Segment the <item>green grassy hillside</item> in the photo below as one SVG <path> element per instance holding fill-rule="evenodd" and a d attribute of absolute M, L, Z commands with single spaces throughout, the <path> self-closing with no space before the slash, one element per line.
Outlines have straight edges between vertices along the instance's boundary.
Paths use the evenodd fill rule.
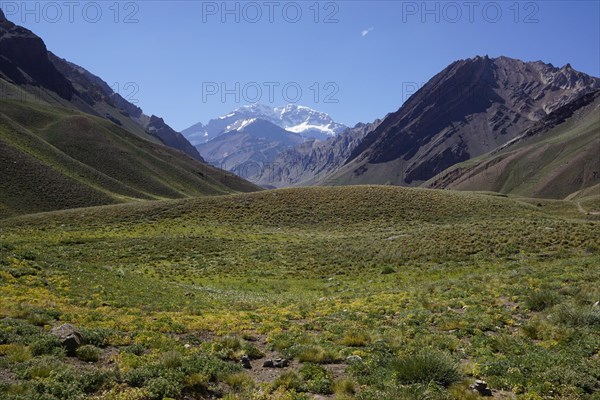
<path fill-rule="evenodd" d="M 0 218 L 12 215 L 76 207 L 108 204 L 139 199 L 144 200 L 223 194 L 244 191 L 257 190 L 255 186 L 233 175 L 207 166 L 176 150 L 143 139 L 106 120 L 68 109 L 51 106 L 38 102 L 6 100 L 0 102 L 0 146 L 2 150 L 2 178 L 0 182 Z"/>
<path fill-rule="evenodd" d="M 574 193 L 588 189 L 589 195 L 600 196 L 598 185 L 600 181 L 600 107 L 600 94 L 596 91 L 551 114 L 546 121 L 542 121 L 534 132 L 527 133 L 522 139 L 489 154 L 455 165 L 427 182 L 424 186 L 460 190 L 484 190 L 529 197 L 564 199 Z"/>
<path fill-rule="evenodd" d="M 366 186 L 290 189 L 235 195 L 134 203 L 29 215 L 0 221 L 0 367 L 0 396 L 4 399 L 246 399 L 476 399 L 467 386 L 477 378 L 486 379 L 497 398 L 547 399 L 594 399 L 600 389 L 597 357 L 600 350 L 598 298 L 600 217 L 579 213 L 576 201 L 519 201 L 495 195 L 387 187 Z M 72 323 L 81 330 L 87 347 L 75 357 L 66 357 L 48 332 L 61 323 Z M 288 357 L 291 365 L 283 369 L 262 368 L 266 358 Z M 238 362 L 244 354 L 251 358 L 252 369 L 244 370 Z"/>

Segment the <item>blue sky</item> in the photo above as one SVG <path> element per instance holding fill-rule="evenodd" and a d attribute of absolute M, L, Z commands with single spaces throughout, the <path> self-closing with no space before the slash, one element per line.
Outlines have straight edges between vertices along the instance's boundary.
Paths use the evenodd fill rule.
<path fill-rule="evenodd" d="M 78 2 L 69 7 L 63 2 L 28 2 L 26 10 L 22 1 L 0 1 L 8 18 L 32 30 L 43 38 L 51 51 L 90 70 L 118 89 L 122 95 L 138 102 L 145 112 L 159 115 L 179 131 L 199 121 L 204 122 L 254 100 L 274 106 L 284 104 L 286 99 L 330 113 L 335 120 L 349 125 L 373 120 L 398 109 L 413 88 L 425 82 L 454 60 L 480 55 L 504 55 L 529 61 L 541 60 L 559 66 L 569 63 L 576 69 L 596 76 L 600 76 L 600 1 L 498 1 L 467 2 L 347 1 L 328 2 L 300 1 L 215 2 L 189 1 L 110 1 Z M 223 100 L 222 89 L 228 90 Z"/>

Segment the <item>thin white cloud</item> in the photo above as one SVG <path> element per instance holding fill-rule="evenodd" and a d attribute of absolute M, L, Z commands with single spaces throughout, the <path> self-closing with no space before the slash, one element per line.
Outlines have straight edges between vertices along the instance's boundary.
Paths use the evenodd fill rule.
<path fill-rule="evenodd" d="M 361 31 L 361 36 L 363 37 L 367 36 L 370 32 L 374 30 L 374 27 L 371 27 L 367 29 Z"/>

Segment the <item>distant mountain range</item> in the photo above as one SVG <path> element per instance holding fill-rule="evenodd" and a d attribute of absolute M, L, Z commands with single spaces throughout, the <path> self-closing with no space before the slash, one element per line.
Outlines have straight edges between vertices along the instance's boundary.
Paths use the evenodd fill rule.
<path fill-rule="evenodd" d="M 236 124 L 234 129 L 228 130 L 209 141 L 198 146 L 199 151 L 206 158 L 207 162 L 224 169 L 233 172 L 242 177 L 255 182 L 262 173 L 263 169 L 268 168 L 270 164 L 281 152 L 296 145 L 301 144 L 304 140 L 300 134 L 288 131 L 266 120 L 253 118 L 244 120 L 242 124 Z"/>
<path fill-rule="evenodd" d="M 106 83 L 88 71 L 48 52 L 43 40 L 30 31 L 7 20 L 0 9 L 0 155 L 0 218 L 25 213 L 116 203 L 138 199 L 159 199 L 222 194 L 244 191 L 252 191 L 258 188 L 232 174 L 207 165 L 196 150 L 183 136 L 172 129 L 159 117 L 145 115 L 140 109 L 112 91 Z"/>
<path fill-rule="evenodd" d="M 282 152 L 307 141 L 312 142 L 334 137 L 348 129 L 345 125 L 335 122 L 328 114 L 306 107 L 292 104 L 274 108 L 259 104 L 254 104 L 241 107 L 226 115 L 210 120 L 206 125 L 199 123 L 181 132 L 196 146 L 200 153 L 209 163 L 237 174 L 255 182 L 260 180 L 265 171 L 270 169 L 275 158 Z"/>
<path fill-rule="evenodd" d="M 296 133 L 306 140 L 315 139 L 323 140 L 337 135 L 348 128 L 344 125 L 336 122 L 327 114 L 307 107 L 291 104 L 280 107 L 271 107 L 259 104 L 254 104 L 241 107 L 226 115 L 210 120 L 207 124 L 198 123 L 182 131 L 182 133 L 193 145 L 198 146 L 211 140 L 223 133 L 236 130 L 250 120 L 259 119 L 268 121 L 290 132 Z"/>
<path fill-rule="evenodd" d="M 541 62 L 525 62 L 507 57 L 491 58 L 486 56 L 456 61 L 435 76 L 421 89 L 406 101 L 399 110 L 361 130 L 349 130 L 335 138 L 317 144 L 307 143 L 281 153 L 273 163 L 274 167 L 264 173 L 257 182 L 266 187 L 305 185 L 389 184 L 407 186 L 419 186 L 456 164 L 486 154 L 514 140 L 561 108 L 600 88 L 600 79 L 575 71 L 569 64 L 560 68 Z M 548 196 L 558 194 L 535 189 L 532 193 Z M 470 190 L 478 189 L 476 185 L 469 185 Z M 438 182 L 435 187 L 444 186 Z"/>
<path fill-rule="evenodd" d="M 265 188 L 307 185 L 377 184 L 490 191 L 525 196 L 563 198 L 600 189 L 599 101 L 600 79 L 574 70 L 569 64 L 559 68 L 541 61 L 526 62 L 506 57 L 490 58 L 485 56 L 456 61 L 437 74 L 396 111 L 370 123 L 361 123 L 351 128 L 333 120 L 328 114 L 298 105 L 271 107 L 258 104 L 243 106 L 226 115 L 193 126 L 178 134 L 161 117 L 148 115 L 114 91 L 103 80 L 92 73 L 49 52 L 41 38 L 6 19 L 0 9 L 0 145 L 3 157 L 0 161 L 0 216 L 70 207 L 113 203 L 135 199 L 156 199 L 259 190 L 241 176 Z"/>
<path fill-rule="evenodd" d="M 321 180 L 342 167 L 355 148 L 359 145 L 366 135 L 375 129 L 382 121 L 377 120 L 368 124 L 361 123 L 325 141 L 311 140 L 282 151 L 264 168 L 258 176 L 252 176 L 252 181 L 267 188 L 276 187 L 299 186 L 307 186 L 319 184 Z"/>

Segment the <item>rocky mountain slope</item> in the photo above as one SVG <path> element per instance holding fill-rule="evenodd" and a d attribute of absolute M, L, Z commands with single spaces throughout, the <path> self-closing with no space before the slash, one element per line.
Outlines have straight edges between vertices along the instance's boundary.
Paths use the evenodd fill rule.
<path fill-rule="evenodd" d="M 180 134 L 174 131 L 159 118 L 155 117 L 152 132 L 148 132 L 152 118 L 143 114 L 142 110 L 129 102 L 110 88 L 108 84 L 85 69 L 61 58 L 48 51 L 42 39 L 30 31 L 7 20 L 0 9 L 0 77 L 18 86 L 38 99 L 48 103 L 74 109 L 105 118 L 146 139 L 178 149 L 195 158 L 202 161 L 198 151 Z"/>
<path fill-rule="evenodd" d="M 254 182 L 264 187 L 308 186 L 317 184 L 329 174 L 341 167 L 353 151 L 370 131 L 374 130 L 382 121 L 378 120 L 372 123 L 366 124 L 361 123 L 325 141 L 311 140 L 281 152 L 270 165 L 263 169 L 261 175 Z"/>
<path fill-rule="evenodd" d="M 462 190 L 484 190 L 530 197 L 542 197 L 563 199 L 576 192 L 596 186 L 596 196 L 600 197 L 598 186 L 600 182 L 600 90 L 582 96 L 554 111 L 508 143 L 485 155 L 454 166 L 436 176 L 426 183 L 426 187 Z"/>
<path fill-rule="evenodd" d="M 109 204 L 139 200 L 149 200 L 223 194 L 259 190 L 256 186 L 232 174 L 212 167 L 202 162 L 200 156 L 193 157 L 177 149 L 163 145 L 165 141 L 177 138 L 158 117 L 145 117 L 140 110 L 116 96 L 109 96 L 100 79 L 83 72 L 79 78 L 70 80 L 60 71 L 64 65 L 53 62 L 42 40 L 29 31 L 1 18 L 0 25 L 0 218 L 27 213 Z"/>
<path fill-rule="evenodd" d="M 576 71 L 568 64 L 560 68 L 541 62 L 525 62 L 506 57 L 490 58 L 485 56 L 455 62 L 434 77 L 416 93 L 396 112 L 390 115 L 355 148 L 344 166 L 323 180 L 324 184 L 350 184 L 373 183 L 417 186 L 455 164 L 486 153 L 506 143 L 553 111 L 581 96 L 600 87 L 600 79 Z"/>
<path fill-rule="evenodd" d="M 258 176 L 262 175 L 262 171 L 270 165 L 279 153 L 303 142 L 303 138 L 299 134 L 288 131 L 268 121 L 256 118 L 245 120 L 243 124 L 236 125 L 235 129 L 227 131 L 208 142 L 197 147 L 209 163 L 234 173 L 252 181 L 256 180 Z"/>

